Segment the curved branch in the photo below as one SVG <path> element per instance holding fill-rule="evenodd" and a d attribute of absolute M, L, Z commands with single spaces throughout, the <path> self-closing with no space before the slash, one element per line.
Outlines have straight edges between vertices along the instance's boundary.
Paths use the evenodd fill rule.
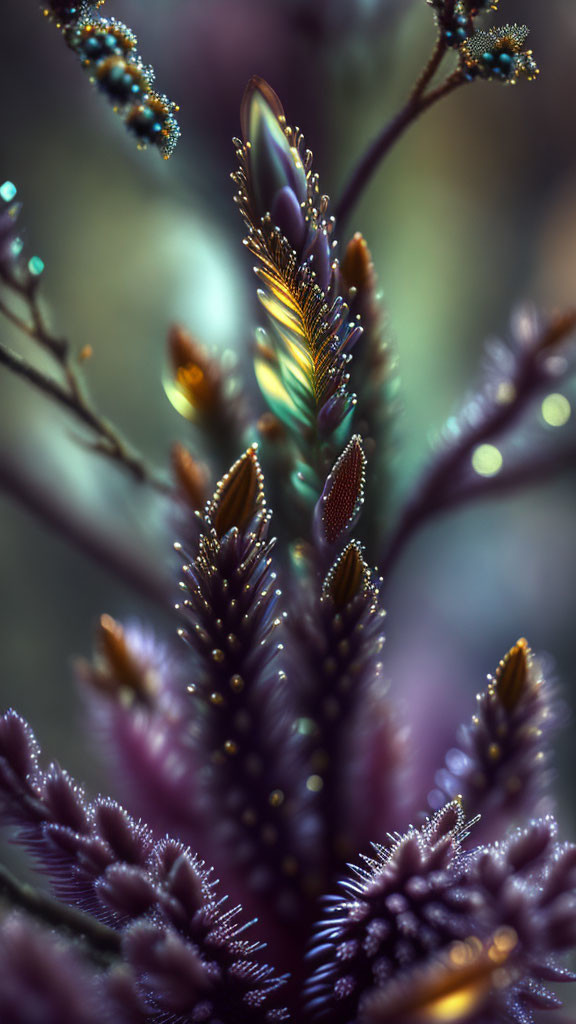
<path fill-rule="evenodd" d="M 11 461 L 5 459 L 0 461 L 0 491 L 4 490 L 8 496 L 16 500 L 43 524 L 56 530 L 69 543 L 119 580 L 150 601 L 167 609 L 172 605 L 169 580 L 129 553 L 123 545 L 116 542 L 111 536 L 98 533 L 91 524 L 85 522 L 75 513 L 69 502 L 59 500 L 57 494 L 42 488 L 40 484 L 31 480 Z"/>
<path fill-rule="evenodd" d="M 466 84 L 467 80 L 460 70 L 456 70 L 440 85 L 428 93 L 424 91 L 443 58 L 445 50 L 439 45 L 419 82 L 402 110 L 388 123 L 363 155 L 352 173 L 335 209 L 335 218 L 341 230 L 351 211 L 381 162 L 398 139 L 427 109 L 462 85 Z"/>
<path fill-rule="evenodd" d="M 64 376 L 65 385 L 37 369 L 21 356 L 4 346 L 0 346 L 0 362 L 12 372 L 25 379 L 48 397 L 64 407 L 93 432 L 97 440 L 93 447 L 95 451 L 105 455 L 123 467 L 140 483 L 145 484 L 162 493 L 171 494 L 172 487 L 149 466 L 145 458 L 130 446 L 111 423 L 97 412 L 90 399 L 83 379 L 74 363 L 69 342 L 52 334 L 47 324 L 38 300 L 38 282 L 33 279 L 22 282 L 15 278 L 4 279 L 3 283 L 25 303 L 30 317 L 29 321 L 15 313 L 4 301 L 0 300 L 0 314 L 52 356 Z"/>

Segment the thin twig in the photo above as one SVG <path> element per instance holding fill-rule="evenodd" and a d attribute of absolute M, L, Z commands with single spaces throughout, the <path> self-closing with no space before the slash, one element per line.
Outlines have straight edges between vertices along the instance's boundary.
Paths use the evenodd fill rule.
<path fill-rule="evenodd" d="M 30 885 L 17 880 L 4 865 L 0 862 L 0 897 L 12 906 L 20 908 L 37 920 L 61 932 L 80 940 L 85 951 L 99 966 L 107 967 L 120 957 L 121 939 L 119 934 L 101 923 L 91 916 L 75 908 L 65 905 Z"/>
<path fill-rule="evenodd" d="M 486 416 L 463 428 L 456 441 L 440 451 L 418 482 L 412 495 L 402 511 L 395 529 L 387 540 L 378 569 L 386 580 L 411 537 L 425 523 L 442 511 L 489 493 L 508 490 L 529 482 L 529 464 L 512 467 L 496 477 L 475 480 L 469 476 L 470 459 L 475 449 L 482 443 L 497 440 L 515 424 L 538 392 L 549 380 L 542 372 L 541 357 L 571 335 L 576 325 L 576 314 L 569 312 L 541 325 L 538 335 L 532 339 L 531 347 L 520 350 L 521 359 L 513 379 L 515 398 L 507 403 L 487 405 Z M 542 476 L 547 460 L 534 460 L 535 474 Z M 573 451 L 563 455 L 562 466 L 569 464 Z"/>
<path fill-rule="evenodd" d="M 139 559 L 128 551 L 125 544 L 118 543 L 108 534 L 98 533 L 94 523 L 89 523 L 75 512 L 67 498 L 60 500 L 55 489 L 44 488 L 24 474 L 21 467 L 6 457 L 0 461 L 0 489 L 38 518 L 42 524 L 56 530 L 69 543 L 103 569 L 112 573 L 119 581 L 132 588 L 141 596 L 166 609 L 172 605 L 169 577 L 149 567 L 148 558 Z"/>
<path fill-rule="evenodd" d="M 93 432 L 97 439 L 94 450 L 107 456 L 126 469 L 138 481 L 166 494 L 174 493 L 172 487 L 149 466 L 145 458 L 124 440 L 116 428 L 104 417 L 98 413 L 90 399 L 83 379 L 74 363 L 68 341 L 52 334 L 44 317 L 38 298 L 38 282 L 34 280 L 22 282 L 15 278 L 4 282 L 26 305 L 30 315 L 30 322 L 16 314 L 4 301 L 0 300 L 0 314 L 50 354 L 63 374 L 66 387 L 36 368 L 26 360 L 4 346 L 0 346 L 0 362 L 14 373 L 26 379 L 35 387 L 64 407 Z"/>
<path fill-rule="evenodd" d="M 417 81 L 411 94 L 411 100 L 416 100 L 424 93 L 428 86 L 432 81 L 444 58 L 448 49 L 446 42 L 443 35 L 439 34 L 435 47 L 429 60 L 422 73 Z"/>
<path fill-rule="evenodd" d="M 398 139 L 427 109 L 468 81 L 460 70 L 456 70 L 440 85 L 428 93 L 421 92 L 418 85 L 401 111 L 386 125 L 361 158 L 351 175 L 335 208 L 335 216 L 340 232 L 355 204 L 380 163 Z M 428 67 L 424 81 L 424 89 L 437 69 L 443 54 L 437 53 L 437 64 L 432 59 Z M 426 77 L 432 67 L 430 78 Z"/>

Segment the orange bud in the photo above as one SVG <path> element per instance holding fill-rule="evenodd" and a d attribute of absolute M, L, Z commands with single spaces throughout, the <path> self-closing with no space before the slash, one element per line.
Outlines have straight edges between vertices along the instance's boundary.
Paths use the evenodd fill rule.
<path fill-rule="evenodd" d="M 213 415 L 222 403 L 223 378 L 221 369 L 216 360 L 211 358 L 204 347 L 197 343 L 189 333 L 179 326 L 174 326 L 169 333 L 168 344 L 174 379 L 175 387 L 189 407 L 189 414 L 199 416 Z"/>
<path fill-rule="evenodd" d="M 331 598 L 337 609 L 341 610 L 355 598 L 360 592 L 364 591 L 369 581 L 369 569 L 362 556 L 362 550 L 357 541 L 351 541 L 332 567 L 326 578 L 323 589 L 323 594 Z"/>
<path fill-rule="evenodd" d="M 195 510 L 203 507 L 207 499 L 208 472 L 205 466 L 196 461 L 183 444 L 175 443 L 172 448 L 172 462 L 173 470 L 181 495 L 187 503 Z"/>
<path fill-rule="evenodd" d="M 349 242 L 340 266 L 341 273 L 348 288 L 355 288 L 359 291 L 374 291 L 376 283 L 373 261 L 369 248 L 362 234 L 357 232 Z"/>
<path fill-rule="evenodd" d="M 105 613 L 101 618 L 97 638 L 97 642 L 102 664 L 91 676 L 92 682 L 105 691 L 114 694 L 121 690 L 128 691 L 135 699 L 147 704 L 154 695 L 154 680 L 149 670 L 130 651 L 122 625 Z"/>
<path fill-rule="evenodd" d="M 507 711 L 511 712 L 517 706 L 525 691 L 529 676 L 529 671 L 531 660 L 531 653 L 526 640 L 522 638 L 510 650 L 501 661 L 495 673 L 495 686 L 496 694 Z"/>

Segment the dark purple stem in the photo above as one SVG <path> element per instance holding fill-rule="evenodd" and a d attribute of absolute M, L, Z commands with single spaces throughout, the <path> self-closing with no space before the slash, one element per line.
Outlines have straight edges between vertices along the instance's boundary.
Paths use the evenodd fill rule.
<path fill-rule="evenodd" d="M 517 394 L 514 401 L 504 405 L 495 405 L 488 416 L 476 426 L 464 432 L 457 443 L 441 452 L 417 486 L 412 498 L 407 504 L 394 531 L 387 543 L 379 567 L 381 573 L 386 580 L 412 534 L 426 521 L 447 508 L 483 493 L 484 489 L 492 490 L 489 478 L 467 486 L 463 479 L 472 453 L 477 446 L 502 434 L 518 419 L 542 383 L 542 377 L 534 353 L 530 353 L 519 373 L 516 383 Z M 527 477 L 525 472 L 519 474 L 518 481 L 523 480 Z"/>
<path fill-rule="evenodd" d="M 428 108 L 466 82 L 460 70 L 456 71 L 447 78 L 444 83 L 425 95 L 424 89 L 437 69 L 445 51 L 439 46 L 425 72 L 403 109 L 387 124 L 362 157 L 353 172 L 335 209 L 335 216 L 340 232 L 351 211 L 381 162 L 397 140 Z"/>

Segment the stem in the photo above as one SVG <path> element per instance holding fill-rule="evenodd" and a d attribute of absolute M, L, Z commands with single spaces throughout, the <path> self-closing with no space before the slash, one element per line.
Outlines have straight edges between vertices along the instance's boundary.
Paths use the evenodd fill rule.
<path fill-rule="evenodd" d="M 439 34 L 436 45 L 429 60 L 415 86 L 413 90 L 410 98 L 414 100 L 418 99 L 425 91 L 432 80 L 442 61 L 447 51 L 447 45 L 442 35 Z"/>
<path fill-rule="evenodd" d="M 149 568 L 144 558 L 140 560 L 126 551 L 126 546 L 116 542 L 108 535 L 102 535 L 75 513 L 66 500 L 60 501 L 55 493 L 48 491 L 25 476 L 20 467 L 5 458 L 0 464 L 0 490 L 4 490 L 8 496 L 17 500 L 41 522 L 57 531 L 66 541 L 140 595 L 168 610 L 171 604 L 171 591 L 169 581 L 160 574 Z"/>
<path fill-rule="evenodd" d="M 16 314 L 5 302 L 0 300 L 0 314 L 49 353 L 56 362 L 64 375 L 65 386 L 37 369 L 20 356 L 4 346 L 0 346 L 0 362 L 11 371 L 24 378 L 36 388 L 65 408 L 92 431 L 98 440 L 90 447 L 121 465 L 139 482 L 147 485 L 162 493 L 172 494 L 172 487 L 150 467 L 144 457 L 132 448 L 109 421 L 98 413 L 90 399 L 83 379 L 73 361 L 69 341 L 54 336 L 47 325 L 38 300 L 38 282 L 34 280 L 23 283 L 14 279 L 4 280 L 5 285 L 23 300 L 29 310 L 30 322 Z"/>
<path fill-rule="evenodd" d="M 508 432 L 541 389 L 550 382 L 542 371 L 541 356 L 569 337 L 575 327 L 576 315 L 572 312 L 557 317 L 539 327 L 538 333 L 531 338 L 530 346 L 518 349 L 520 359 L 512 379 L 516 397 L 506 404 L 488 404 L 485 415 L 477 424 L 464 427 L 455 443 L 441 451 L 418 482 L 414 492 L 401 514 L 396 528 L 386 543 L 379 568 L 380 573 L 386 578 L 415 531 L 424 523 L 439 513 L 471 499 L 487 494 L 514 488 L 542 475 L 544 466 L 548 464 L 551 472 L 568 462 L 573 452 L 563 454 L 559 464 L 545 457 L 541 462 L 533 460 L 533 477 L 528 463 L 507 469 L 496 477 L 477 479 L 470 475 L 469 466 L 472 453 L 479 444 L 494 440 Z"/>
<path fill-rule="evenodd" d="M 92 960 L 102 967 L 108 967 L 120 956 L 121 940 L 118 933 L 102 924 L 90 915 L 61 903 L 48 895 L 16 879 L 6 867 L 0 863 L 0 896 L 12 905 L 18 907 L 46 925 L 80 940 L 85 950 Z"/>
<path fill-rule="evenodd" d="M 438 67 L 444 54 L 438 46 L 425 72 L 404 107 L 384 128 L 361 158 L 349 179 L 335 210 L 335 218 L 340 229 L 347 219 L 352 209 L 380 163 L 388 153 L 399 137 L 431 106 L 466 82 L 460 70 L 456 70 L 438 87 L 427 93 L 423 91 Z"/>

